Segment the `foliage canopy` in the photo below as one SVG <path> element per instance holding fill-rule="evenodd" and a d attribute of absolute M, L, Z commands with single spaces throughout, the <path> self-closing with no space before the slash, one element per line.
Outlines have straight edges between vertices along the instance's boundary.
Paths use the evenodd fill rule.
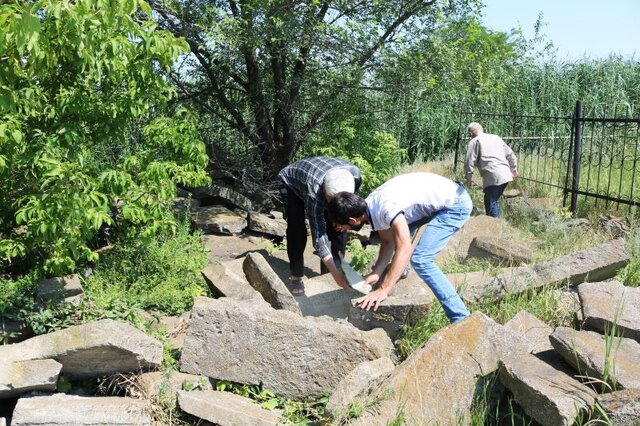
<path fill-rule="evenodd" d="M 370 83 L 374 70 L 382 64 L 390 53 L 406 48 L 422 39 L 446 16 L 466 15 L 478 4 L 475 0 L 451 0 L 443 2 L 432 0 L 389 0 L 365 2 L 352 0 L 308 0 L 300 1 L 270 0 L 202 0 L 186 2 L 177 0 L 155 0 L 150 3 L 160 17 L 159 21 L 163 27 L 188 41 L 191 52 L 174 78 L 184 98 L 200 112 L 211 117 L 212 128 L 206 129 L 211 141 L 210 152 L 216 160 L 230 162 L 234 157 L 241 162 L 255 158 L 266 179 L 271 178 L 291 160 L 312 133 L 327 123 L 339 123 L 351 116 L 357 92 Z"/>

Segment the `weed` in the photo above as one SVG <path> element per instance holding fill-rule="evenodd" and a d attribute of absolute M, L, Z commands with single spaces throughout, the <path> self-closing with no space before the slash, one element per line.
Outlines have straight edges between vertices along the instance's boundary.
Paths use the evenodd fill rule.
<path fill-rule="evenodd" d="M 631 231 L 626 236 L 625 240 L 627 253 L 629 254 L 630 260 L 629 264 L 615 277 L 625 285 L 631 287 L 639 287 L 640 285 L 640 220 L 634 218 L 632 221 Z"/>
<path fill-rule="evenodd" d="M 362 247 L 362 246 L 359 242 L 355 240 L 350 240 L 347 246 L 347 250 L 350 256 L 350 260 L 349 264 L 358 272 L 362 274 L 365 272 L 371 263 L 375 255 L 374 252 Z"/>
<path fill-rule="evenodd" d="M 265 249 L 267 253 L 271 256 L 273 256 L 278 253 L 285 252 L 286 252 L 287 247 L 286 243 L 286 239 L 283 239 L 281 243 L 276 243 L 269 241 L 266 244 Z"/>
<path fill-rule="evenodd" d="M 433 303 L 429 311 L 428 315 L 414 326 L 403 326 L 402 337 L 398 342 L 396 349 L 397 354 L 401 360 L 405 359 L 417 348 L 426 342 L 436 332 L 449 324 L 449 321 L 446 316 L 443 309 L 439 303 Z"/>
<path fill-rule="evenodd" d="M 42 277 L 42 274 L 34 270 L 34 271 L 16 279 L 0 276 L 0 317 L 2 320 L 7 319 L 15 321 L 22 321 L 28 317 L 35 308 L 36 304 L 34 299 L 35 289 L 38 282 Z M 18 337 L 16 332 L 5 335 L 0 335 L 1 340 Z"/>
<path fill-rule="evenodd" d="M 316 400 L 310 399 L 306 399 L 303 401 L 294 401 L 276 394 L 269 390 L 257 385 L 240 384 L 221 380 L 216 382 L 215 388 L 219 391 L 231 392 L 251 399 L 260 404 L 262 408 L 271 410 L 277 408 L 283 410 L 283 416 L 290 422 L 294 424 L 305 424 L 317 422 L 322 423 L 328 423 L 330 419 L 324 410 L 329 398 L 326 394 Z"/>
<path fill-rule="evenodd" d="M 470 310 L 483 312 L 488 316 L 500 324 L 504 324 L 514 317 L 519 311 L 526 311 L 553 327 L 561 325 L 570 325 L 572 318 L 568 318 L 561 309 L 558 294 L 559 289 L 552 286 L 547 286 L 540 289 L 530 289 L 522 293 L 516 294 L 507 294 L 499 303 L 491 302 L 485 302 L 472 305 Z"/>
<path fill-rule="evenodd" d="M 207 257 L 199 235 L 190 233 L 188 225 L 183 223 L 174 235 L 162 237 L 145 244 L 134 238 L 125 241 L 110 253 L 105 256 L 95 269 L 94 274 L 87 279 L 85 285 L 85 294 L 99 308 L 109 310 L 114 304 L 123 303 L 129 306 L 135 305 L 146 310 L 155 310 L 171 315 L 179 315 L 191 308 L 195 297 L 208 294 L 208 289 L 199 271 L 206 265 Z"/>

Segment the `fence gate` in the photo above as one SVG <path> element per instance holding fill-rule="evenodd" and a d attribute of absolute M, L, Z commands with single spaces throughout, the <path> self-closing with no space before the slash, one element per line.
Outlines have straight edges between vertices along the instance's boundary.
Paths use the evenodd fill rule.
<path fill-rule="evenodd" d="M 466 125 L 473 121 L 480 122 L 488 133 L 499 134 L 518 156 L 518 178 L 562 190 L 564 207 L 568 201 L 572 212 L 576 217 L 579 195 L 596 204 L 604 203 L 605 208 L 614 207 L 619 209 L 621 205 L 628 206 L 629 211 L 635 206 L 640 206 L 640 191 L 634 189 L 638 179 L 640 132 L 640 117 L 631 117 L 627 107 L 623 116 L 615 108 L 607 118 L 608 112 L 601 116 L 585 116 L 583 103 L 579 100 L 572 115 L 562 116 L 524 115 L 504 113 L 472 112 L 460 111 L 453 170 L 464 163 L 467 136 Z"/>

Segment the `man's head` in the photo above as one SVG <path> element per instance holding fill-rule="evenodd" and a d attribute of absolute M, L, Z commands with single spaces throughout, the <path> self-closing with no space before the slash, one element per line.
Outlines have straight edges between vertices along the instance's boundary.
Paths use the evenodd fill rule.
<path fill-rule="evenodd" d="M 331 200 L 328 207 L 330 220 L 342 231 L 348 229 L 359 230 L 363 225 L 365 221 L 366 203 L 364 199 L 358 195 L 350 192 L 338 192 Z"/>
<path fill-rule="evenodd" d="M 326 173 L 323 184 L 325 195 L 329 200 L 339 192 L 348 192 L 353 193 L 355 190 L 355 180 L 352 174 L 347 169 L 341 168 L 333 168 Z"/>
<path fill-rule="evenodd" d="M 480 124 L 476 122 L 473 122 L 468 125 L 467 129 L 469 137 L 473 138 L 476 137 L 484 132 L 483 128 Z"/>

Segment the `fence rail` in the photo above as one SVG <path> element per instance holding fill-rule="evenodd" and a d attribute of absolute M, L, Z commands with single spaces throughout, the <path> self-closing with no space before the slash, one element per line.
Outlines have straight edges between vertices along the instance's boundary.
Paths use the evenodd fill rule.
<path fill-rule="evenodd" d="M 569 198 L 571 213 L 577 215 L 579 197 L 586 201 L 591 199 L 596 204 L 603 202 L 606 208 L 615 208 L 640 206 L 640 191 L 635 190 L 635 184 L 640 182 L 640 177 L 636 178 L 640 167 L 640 117 L 629 117 L 628 107 L 623 115 L 614 110 L 612 116 L 585 116 L 583 103 L 579 100 L 572 115 L 562 116 L 527 115 L 523 114 L 466 111 L 461 107 L 455 147 L 454 169 L 464 162 L 466 147 L 461 143 L 466 133 L 466 125 L 474 120 L 480 122 L 487 132 L 500 135 L 511 147 L 518 157 L 519 179 L 563 190 L 563 206 Z"/>

